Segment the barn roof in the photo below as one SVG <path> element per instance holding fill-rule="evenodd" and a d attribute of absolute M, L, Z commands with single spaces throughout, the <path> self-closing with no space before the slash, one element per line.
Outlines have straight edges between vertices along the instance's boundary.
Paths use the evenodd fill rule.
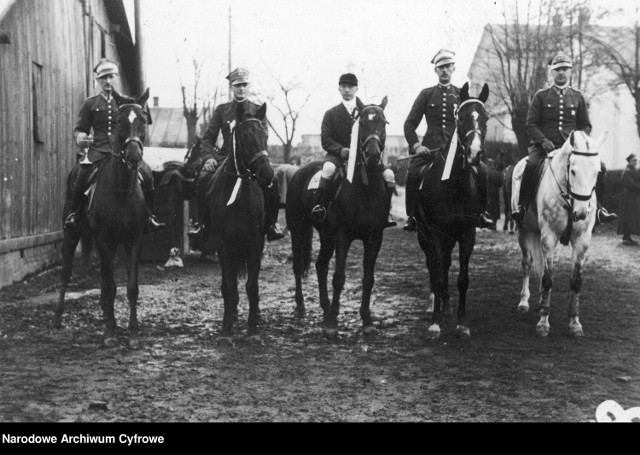
<path fill-rule="evenodd" d="M 151 107 L 150 110 L 153 121 L 149 128 L 149 140 L 151 146 L 162 147 L 186 147 L 188 142 L 187 133 L 187 125 L 186 120 L 183 115 L 183 108 L 171 108 Z"/>

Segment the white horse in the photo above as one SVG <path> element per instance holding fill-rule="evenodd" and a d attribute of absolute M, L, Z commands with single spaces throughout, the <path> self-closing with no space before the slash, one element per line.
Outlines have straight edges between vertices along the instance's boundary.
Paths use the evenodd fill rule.
<path fill-rule="evenodd" d="M 570 242 L 573 250 L 570 284 L 571 295 L 569 304 L 570 316 L 569 330 L 573 336 L 583 336 L 583 330 L 579 320 L 579 297 L 582 281 L 582 268 L 590 242 L 597 208 L 595 189 L 596 181 L 600 166 L 598 147 L 588 135 L 581 131 L 576 131 L 571 134 L 562 147 L 550 153 L 543 166 L 536 197 L 524 219 L 518 226 L 518 238 L 522 253 L 523 280 L 518 311 L 525 314 L 529 309 L 529 282 L 531 269 L 541 275 L 540 319 L 536 327 L 537 335 L 547 336 L 550 328 L 549 320 L 554 252 L 559 240 L 566 245 Z M 514 170 L 511 205 L 515 211 L 526 158 L 519 161 Z"/>

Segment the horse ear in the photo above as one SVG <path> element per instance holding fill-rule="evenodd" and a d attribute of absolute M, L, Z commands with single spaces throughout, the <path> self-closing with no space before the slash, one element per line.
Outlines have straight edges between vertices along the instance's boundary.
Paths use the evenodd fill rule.
<path fill-rule="evenodd" d="M 386 106 L 388 101 L 387 96 L 385 96 L 382 101 L 379 107 L 384 110 Z"/>
<path fill-rule="evenodd" d="M 485 103 L 488 98 L 489 94 L 489 87 L 487 83 L 485 83 L 478 99 L 483 103 Z"/>
<path fill-rule="evenodd" d="M 467 81 L 463 86 L 460 92 L 460 96 L 461 102 L 463 102 L 469 99 L 469 84 Z"/>
<path fill-rule="evenodd" d="M 139 104 L 140 106 L 144 106 L 147 102 L 149 98 L 150 93 L 150 89 L 148 87 L 143 94 L 142 95 L 142 96 L 137 99 L 136 104 Z"/>
<path fill-rule="evenodd" d="M 265 103 L 263 103 L 260 107 L 256 113 L 256 118 L 260 119 L 258 120 L 263 120 L 266 116 L 267 104 Z"/>

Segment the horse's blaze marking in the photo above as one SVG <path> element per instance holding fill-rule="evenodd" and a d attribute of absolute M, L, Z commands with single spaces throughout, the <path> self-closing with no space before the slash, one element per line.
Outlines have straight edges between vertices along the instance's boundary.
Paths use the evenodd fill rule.
<path fill-rule="evenodd" d="M 372 119 L 376 117 L 376 113 L 370 113 L 368 116 L 369 121 L 370 121 L 374 120 Z"/>
<path fill-rule="evenodd" d="M 133 111 L 131 111 L 128 117 L 129 122 L 132 124 L 137 117 L 136 113 Z"/>

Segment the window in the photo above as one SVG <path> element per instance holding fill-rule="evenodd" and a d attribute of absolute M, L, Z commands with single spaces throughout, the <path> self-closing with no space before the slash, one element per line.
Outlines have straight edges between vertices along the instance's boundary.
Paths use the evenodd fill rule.
<path fill-rule="evenodd" d="M 32 69 L 32 112 L 33 138 L 38 143 L 44 143 L 44 124 L 43 120 L 44 108 L 44 100 L 42 74 L 43 65 L 33 62 Z"/>

